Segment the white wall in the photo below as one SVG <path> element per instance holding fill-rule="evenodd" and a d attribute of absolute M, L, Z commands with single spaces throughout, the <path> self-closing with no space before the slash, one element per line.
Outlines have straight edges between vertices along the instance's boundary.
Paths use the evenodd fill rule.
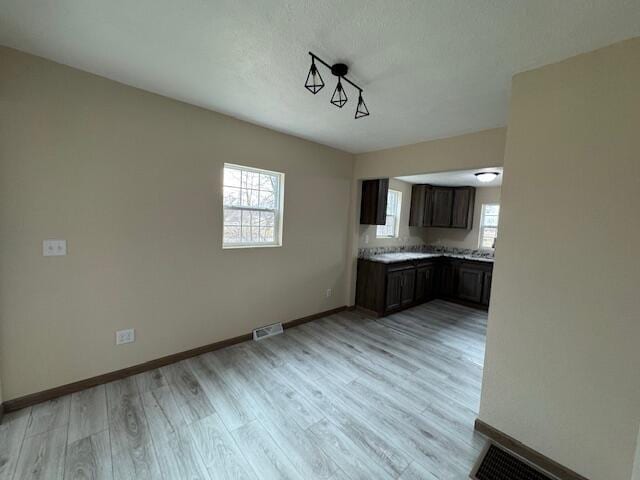
<path fill-rule="evenodd" d="M 229 118 L 12 50 L 0 47 L 0 243 L 0 370 L 4 401 L 242 334 L 260 325 L 291 320 L 346 304 L 348 209 L 354 156 Z M 279 171 L 286 173 L 283 247 L 222 251 L 221 172 L 224 161 Z M 68 257 L 41 257 L 41 241 L 49 237 L 68 240 Z M 114 331 L 132 326 L 138 335 L 135 344 L 115 347 Z M 335 295 L 325 298 L 328 287 Z"/>
<path fill-rule="evenodd" d="M 516 76 L 513 82 L 502 191 L 501 227 L 496 251 L 480 419 L 590 479 L 630 480 L 640 421 L 640 298 L 638 294 L 640 213 L 640 37 Z"/>
<path fill-rule="evenodd" d="M 447 228 L 437 228 L 431 227 L 425 228 L 425 240 L 427 244 L 451 247 L 473 249 L 477 249 L 479 245 L 480 225 L 482 204 L 499 204 L 501 187 L 482 187 L 476 189 L 473 223 L 472 228 L 468 230 L 453 229 Z"/>

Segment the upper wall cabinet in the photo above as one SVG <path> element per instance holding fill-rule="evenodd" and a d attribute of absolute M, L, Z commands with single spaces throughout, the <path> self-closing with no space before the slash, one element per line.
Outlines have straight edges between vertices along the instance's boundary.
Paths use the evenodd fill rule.
<path fill-rule="evenodd" d="M 433 210 L 431 226 L 436 227 L 451 227 L 453 201 L 454 193 L 453 188 L 445 187 L 433 187 Z"/>
<path fill-rule="evenodd" d="M 475 188 L 471 187 L 460 187 L 453 189 L 453 199 L 452 214 L 451 227 L 454 228 L 471 229 L 473 225 L 473 217 L 475 197 Z"/>
<path fill-rule="evenodd" d="M 373 180 L 364 180 L 362 184 L 361 209 L 360 214 L 360 224 L 371 225 L 385 225 L 386 221 L 387 200 L 389 185 L 389 179 L 377 179 Z"/>
<path fill-rule="evenodd" d="M 431 226 L 432 208 L 432 187 L 428 185 L 413 184 L 412 189 L 411 202 L 409 222 L 409 226 L 416 226 L 420 227 Z"/>
<path fill-rule="evenodd" d="M 475 187 L 447 187 L 424 185 L 412 185 L 411 209 L 409 225 L 414 226 L 471 229 L 473 224 L 473 216 L 475 196 Z"/>

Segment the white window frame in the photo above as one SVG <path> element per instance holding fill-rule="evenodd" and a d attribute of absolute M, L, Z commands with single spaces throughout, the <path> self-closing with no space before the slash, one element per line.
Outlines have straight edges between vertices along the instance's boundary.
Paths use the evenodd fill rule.
<path fill-rule="evenodd" d="M 224 163 L 221 176 L 222 190 L 222 249 L 229 249 L 257 248 L 274 247 L 282 247 L 284 202 L 284 191 L 285 173 L 273 171 L 243 165 L 228 163 Z M 267 208 L 225 205 L 224 192 L 224 168 L 231 168 L 256 173 L 261 173 L 278 177 L 279 181 L 278 192 L 274 192 L 275 208 L 271 209 Z M 225 210 L 268 212 L 274 212 L 274 242 L 252 242 L 226 243 L 224 238 L 225 214 Z"/>
<path fill-rule="evenodd" d="M 397 194 L 396 208 L 396 212 L 389 214 L 387 210 L 385 217 L 386 219 L 390 216 L 394 217 L 393 233 L 392 235 L 380 234 L 380 227 L 386 227 L 388 224 L 382 225 L 378 225 L 376 228 L 376 238 L 386 239 L 397 238 L 399 237 L 399 228 L 401 211 L 402 203 L 402 192 L 397 190 L 389 189 L 388 192 L 388 197 L 392 194 Z M 389 204 L 389 197 L 387 201 Z"/>
<path fill-rule="evenodd" d="M 494 250 L 494 247 L 483 247 L 483 240 L 485 237 L 485 228 L 496 228 L 496 239 L 498 232 L 499 227 L 500 209 L 500 203 L 488 203 L 486 204 L 482 204 L 481 209 L 481 218 L 479 227 L 479 231 L 478 248 L 481 250 Z M 498 215 L 498 224 L 494 226 L 495 225 L 485 225 L 485 212 L 487 207 L 491 207 L 496 205 L 499 209 Z"/>

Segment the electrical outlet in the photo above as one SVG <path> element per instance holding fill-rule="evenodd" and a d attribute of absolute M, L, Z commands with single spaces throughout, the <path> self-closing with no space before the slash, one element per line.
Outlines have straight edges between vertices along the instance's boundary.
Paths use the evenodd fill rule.
<path fill-rule="evenodd" d="M 52 239 L 43 240 L 43 256 L 65 256 L 67 253 L 67 249 L 66 240 Z"/>
<path fill-rule="evenodd" d="M 116 331 L 116 345 L 126 344 L 127 343 L 131 343 L 135 341 L 135 329 L 127 329 L 125 330 Z"/>
<path fill-rule="evenodd" d="M 332 296 L 332 289 L 330 288 L 326 290 L 326 298 L 328 298 Z"/>

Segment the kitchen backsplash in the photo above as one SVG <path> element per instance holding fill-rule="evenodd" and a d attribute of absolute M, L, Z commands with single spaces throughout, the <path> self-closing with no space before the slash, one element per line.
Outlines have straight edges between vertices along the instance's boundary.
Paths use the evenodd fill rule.
<path fill-rule="evenodd" d="M 360 248 L 358 251 L 358 258 L 369 258 L 375 255 L 390 253 L 407 252 L 436 253 L 474 256 L 482 258 L 494 258 L 494 252 L 485 250 L 458 248 L 452 247 L 425 245 L 411 245 L 409 246 L 388 246 L 382 247 Z"/>

